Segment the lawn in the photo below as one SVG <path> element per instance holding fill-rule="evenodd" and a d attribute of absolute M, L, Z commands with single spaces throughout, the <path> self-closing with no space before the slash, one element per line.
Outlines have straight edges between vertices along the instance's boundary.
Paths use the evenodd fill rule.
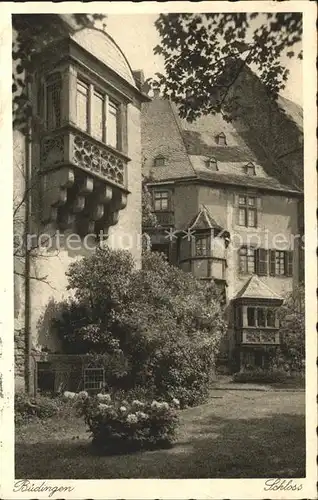
<path fill-rule="evenodd" d="M 180 415 L 181 424 L 177 442 L 172 449 L 153 451 L 117 456 L 94 456 L 84 424 L 79 418 L 59 419 L 52 419 L 44 423 L 31 424 L 16 430 L 16 478 L 43 479 L 105 479 L 128 478 L 244 478 L 279 477 L 305 477 L 305 392 L 266 391 L 262 392 L 242 390 L 221 390 L 212 392 L 209 402 L 194 408 L 183 410 Z"/>

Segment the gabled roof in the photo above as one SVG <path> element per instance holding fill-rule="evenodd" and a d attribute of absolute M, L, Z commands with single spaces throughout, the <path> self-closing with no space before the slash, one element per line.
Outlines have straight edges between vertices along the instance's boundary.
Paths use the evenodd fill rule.
<path fill-rule="evenodd" d="M 256 299 L 279 300 L 283 301 L 283 298 L 278 295 L 273 291 L 262 281 L 260 279 L 257 275 L 252 275 L 244 285 L 238 293 L 234 299 Z"/>
<path fill-rule="evenodd" d="M 199 212 L 196 215 L 191 221 L 189 225 L 188 224 L 188 229 L 198 229 L 196 230 L 203 229 L 213 229 L 213 228 L 222 230 L 222 229 L 219 225 L 213 218 L 207 208 L 203 205 Z"/>

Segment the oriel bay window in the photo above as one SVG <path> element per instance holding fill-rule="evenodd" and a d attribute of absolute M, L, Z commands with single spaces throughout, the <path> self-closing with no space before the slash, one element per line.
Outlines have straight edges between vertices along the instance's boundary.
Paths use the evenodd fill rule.
<path fill-rule="evenodd" d="M 77 81 L 76 106 L 76 125 L 81 129 L 90 134 L 95 138 L 116 149 L 121 149 L 119 138 L 120 105 L 111 98 L 107 94 L 91 85 L 79 79 Z"/>
<path fill-rule="evenodd" d="M 276 313 L 275 309 L 271 308 L 261 307 L 247 307 L 247 327 L 271 328 L 276 328 Z"/>
<path fill-rule="evenodd" d="M 77 126 L 83 130 L 88 132 L 89 127 L 88 120 L 88 111 L 89 111 L 88 107 L 89 99 L 88 100 L 89 92 L 89 85 L 79 80 L 77 82 L 76 106 L 76 122 Z"/>
<path fill-rule="evenodd" d="M 48 130 L 53 130 L 61 126 L 61 95 L 62 81 L 60 73 L 54 73 L 47 78 L 46 83 L 46 126 Z"/>
<path fill-rule="evenodd" d="M 210 246 L 211 234 L 209 233 L 200 233 L 195 235 L 195 256 L 205 256 L 209 255 L 210 251 Z"/>

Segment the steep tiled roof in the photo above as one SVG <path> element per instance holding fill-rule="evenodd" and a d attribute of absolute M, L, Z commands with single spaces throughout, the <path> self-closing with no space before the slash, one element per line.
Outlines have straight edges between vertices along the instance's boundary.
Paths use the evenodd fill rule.
<path fill-rule="evenodd" d="M 207 208 L 204 206 L 202 206 L 201 210 L 197 213 L 195 217 L 191 220 L 188 226 L 188 229 L 211 229 L 213 228 L 222 230 L 222 229 L 219 225 L 214 219 L 211 215 Z"/>
<path fill-rule="evenodd" d="M 279 296 L 273 291 L 263 282 L 260 279 L 257 275 L 252 275 L 244 285 L 238 293 L 234 299 L 245 298 L 265 299 L 269 299 L 284 300 Z"/>
<path fill-rule="evenodd" d="M 288 192 L 300 195 L 301 191 L 286 185 L 281 184 L 279 181 L 272 177 L 263 177 L 244 175 L 227 174 L 223 174 L 219 172 L 197 171 L 197 175 L 198 179 L 205 181 L 211 181 L 214 183 L 234 185 L 243 186 L 257 189 L 264 189 L 281 192 Z"/>
<path fill-rule="evenodd" d="M 303 112 L 302 107 L 290 100 L 281 96 L 279 96 L 278 100 L 278 104 L 285 112 L 297 126 L 302 132 L 303 130 Z"/>
<path fill-rule="evenodd" d="M 178 179 L 186 177 L 195 177 L 195 172 L 191 163 L 184 143 L 182 139 L 180 124 L 169 100 L 155 98 L 150 102 L 142 105 L 141 125 L 142 139 L 143 167 L 143 172 L 146 176 L 151 177 L 156 181 L 160 181 L 168 179 Z M 165 159 L 165 164 L 160 166 L 155 166 L 155 158 L 162 155 Z"/>
<path fill-rule="evenodd" d="M 224 120 L 221 114 L 204 116 L 191 123 L 179 117 L 176 105 L 167 100 L 156 97 L 153 101 L 144 105 L 142 111 L 142 143 L 144 158 L 144 173 L 151 176 L 154 182 L 191 178 L 213 183 L 235 185 L 281 192 L 302 193 L 298 189 L 278 180 L 275 174 L 275 169 L 267 155 L 253 138 L 253 130 L 247 129 L 244 123 L 229 123 Z M 212 157 L 216 159 L 219 171 L 210 171 L 207 165 L 207 160 Z M 154 160 L 159 154 L 166 157 L 165 166 L 154 167 Z M 243 167 L 251 161 L 255 167 L 255 175 L 248 175 Z M 226 145 L 219 145 L 217 137 L 222 132 L 226 138 Z"/>

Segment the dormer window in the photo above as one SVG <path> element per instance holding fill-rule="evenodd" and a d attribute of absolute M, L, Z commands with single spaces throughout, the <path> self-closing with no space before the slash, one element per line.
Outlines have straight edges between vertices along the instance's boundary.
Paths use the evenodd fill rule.
<path fill-rule="evenodd" d="M 216 158 L 212 157 L 206 160 L 206 166 L 209 170 L 214 171 L 218 171 L 218 167 Z"/>
<path fill-rule="evenodd" d="M 255 168 L 254 164 L 250 162 L 250 163 L 247 164 L 244 168 L 245 173 L 248 175 L 252 176 L 256 175 Z"/>
<path fill-rule="evenodd" d="M 154 159 L 154 166 L 157 167 L 161 167 L 165 166 L 165 162 L 166 160 L 164 156 L 160 155 L 158 156 Z"/>
<path fill-rule="evenodd" d="M 62 81 L 60 73 L 55 73 L 46 78 L 46 125 L 48 130 L 52 130 L 61 127 L 61 95 Z"/>
<path fill-rule="evenodd" d="M 216 143 L 221 146 L 226 146 L 227 144 L 226 140 L 226 136 L 225 136 L 224 132 L 222 132 L 216 136 Z"/>

